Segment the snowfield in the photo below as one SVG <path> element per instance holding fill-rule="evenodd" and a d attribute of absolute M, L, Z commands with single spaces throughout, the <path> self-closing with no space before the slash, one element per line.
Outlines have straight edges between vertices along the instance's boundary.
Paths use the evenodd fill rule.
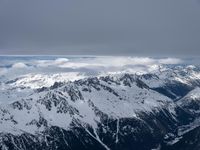
<path fill-rule="evenodd" d="M 80 60 L 81 67 L 88 67 L 86 72 L 79 72 L 75 69 L 70 72 L 59 72 L 51 73 L 44 71 L 43 73 L 34 71 L 33 73 L 27 72 L 21 73 L 24 68 L 28 69 L 28 65 L 21 64 L 17 63 L 6 71 L 14 72 L 16 68 L 21 69 L 18 76 L 0 76 L 0 149 L 28 149 L 31 145 L 31 150 L 40 149 L 56 149 L 61 150 L 63 146 L 67 149 L 96 149 L 96 145 L 100 149 L 133 149 L 133 148 L 146 150 L 151 149 L 168 149 L 179 146 L 177 149 L 183 149 L 179 144 L 188 140 L 187 138 L 188 134 L 198 134 L 193 130 L 198 130 L 200 117 L 200 70 L 197 66 L 189 65 L 156 65 L 151 59 L 150 64 L 147 63 L 148 70 L 144 71 L 144 66 L 141 72 L 133 72 L 134 69 L 127 68 L 119 71 L 116 64 L 110 73 L 98 63 L 91 65 Z M 48 60 L 37 62 L 39 67 L 54 66 L 57 65 L 63 69 L 69 65 L 74 69 L 78 68 L 77 63 L 73 63 L 64 58 L 53 61 Z M 93 70 L 96 66 L 100 67 L 101 72 L 96 72 Z M 123 61 L 124 65 L 128 65 L 128 61 Z M 119 61 L 112 61 L 117 63 Z M 93 71 L 93 73 L 88 72 Z"/>

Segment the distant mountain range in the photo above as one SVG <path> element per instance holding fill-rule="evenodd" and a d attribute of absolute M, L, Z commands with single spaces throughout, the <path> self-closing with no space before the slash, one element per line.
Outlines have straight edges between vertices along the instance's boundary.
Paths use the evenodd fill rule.
<path fill-rule="evenodd" d="M 120 73 L 95 77 L 80 77 L 80 79 L 66 80 L 70 77 L 66 74 L 50 75 L 46 74 L 22 76 L 11 80 L 1 80 L 0 100 L 4 101 L 9 100 L 9 103 L 2 103 L 0 106 L 0 149 L 3 150 L 92 150 L 174 150 L 200 150 L 200 67 L 190 65 L 170 66 L 167 65 L 160 68 L 157 72 L 141 74 Z"/>

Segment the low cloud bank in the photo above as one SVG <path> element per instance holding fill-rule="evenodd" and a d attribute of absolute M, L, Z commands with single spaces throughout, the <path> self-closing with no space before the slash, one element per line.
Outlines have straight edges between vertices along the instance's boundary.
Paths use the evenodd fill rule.
<path fill-rule="evenodd" d="M 101 75 L 117 73 L 123 72 L 134 73 L 143 73 L 156 70 L 158 69 L 160 65 L 174 65 L 183 63 L 182 59 L 174 58 L 163 58 L 159 59 L 147 57 L 57 57 L 53 58 L 46 56 L 48 57 L 41 58 L 36 56 L 29 58 L 25 57 L 21 57 L 20 59 L 9 57 L 2 63 L 0 59 L 0 63 L 5 65 L 0 67 L 0 77 L 4 76 L 9 79 L 28 74 L 43 74 L 66 73 L 75 72 L 79 75 L 91 76 L 94 75 Z"/>

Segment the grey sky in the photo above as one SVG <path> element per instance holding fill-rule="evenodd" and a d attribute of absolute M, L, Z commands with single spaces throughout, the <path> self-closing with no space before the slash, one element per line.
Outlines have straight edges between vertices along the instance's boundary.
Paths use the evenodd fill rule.
<path fill-rule="evenodd" d="M 60 54 L 73 55 L 77 54 L 94 55 L 118 55 L 165 56 L 200 56 L 200 0 L 28 0 L 0 0 L 0 54 Z"/>

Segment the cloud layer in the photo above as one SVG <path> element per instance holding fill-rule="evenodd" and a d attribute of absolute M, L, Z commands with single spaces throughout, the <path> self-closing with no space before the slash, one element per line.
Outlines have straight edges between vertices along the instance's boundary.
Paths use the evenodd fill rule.
<path fill-rule="evenodd" d="M 141 56 L 164 57 L 196 56 L 200 56 L 200 41 L 200 5 L 199 0 L 112 0 L 27 0 L 0 0 L 0 54 L 18 55 L 31 54 L 36 55 L 47 54 L 56 55 L 96 55 Z"/>
<path fill-rule="evenodd" d="M 132 73 L 142 73 L 156 71 L 160 65 L 166 65 L 179 64 L 184 62 L 180 59 L 176 58 L 166 58 L 158 59 L 146 57 L 51 57 L 46 56 L 41 58 L 42 57 L 5 57 L 8 59 L 1 59 L 0 76 L 10 79 L 13 79 L 17 77 L 29 74 L 46 74 L 48 75 L 61 73 L 75 73 L 78 77 L 79 75 L 84 76 L 96 76 L 109 74 L 125 72 Z"/>

